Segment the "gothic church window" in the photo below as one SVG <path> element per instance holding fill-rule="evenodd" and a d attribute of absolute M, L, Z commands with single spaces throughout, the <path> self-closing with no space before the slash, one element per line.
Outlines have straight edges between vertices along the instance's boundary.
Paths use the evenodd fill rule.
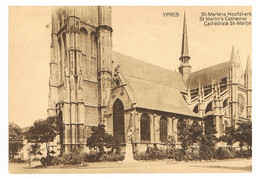
<path fill-rule="evenodd" d="M 92 57 L 96 57 L 96 44 L 97 46 L 96 41 L 96 36 L 94 32 L 92 32 L 91 35 L 91 55 Z"/>
<path fill-rule="evenodd" d="M 198 113 L 198 105 L 196 105 L 193 110 L 194 113 Z"/>
<path fill-rule="evenodd" d="M 60 75 L 59 73 L 60 77 L 60 82 L 64 81 L 63 80 L 62 75 L 63 77 L 62 73 L 63 75 L 62 70 L 62 64 L 63 66 L 62 61 L 62 55 L 63 57 L 62 52 L 63 52 L 62 49 L 62 42 L 60 37 L 58 40 L 58 46 L 59 54 L 58 52 L 59 57 L 58 61 L 59 59 L 59 69 Z"/>
<path fill-rule="evenodd" d="M 114 102 L 113 107 L 113 135 L 121 142 L 125 142 L 125 137 L 124 120 L 124 108 L 123 104 L 121 100 L 118 99 Z"/>
<path fill-rule="evenodd" d="M 86 29 L 83 27 L 80 29 L 80 35 L 81 47 L 82 53 L 86 55 L 87 51 L 87 37 L 88 33 Z"/>
<path fill-rule="evenodd" d="M 167 120 L 165 116 L 163 116 L 162 118 L 161 116 L 160 123 L 160 141 L 162 142 L 166 140 L 167 138 Z"/>
<path fill-rule="evenodd" d="M 207 106 L 205 112 L 206 113 L 213 110 L 212 107 L 212 102 L 210 102 Z"/>
<path fill-rule="evenodd" d="M 150 141 L 150 120 L 147 114 L 143 114 L 141 117 L 140 125 L 141 127 L 141 140 L 144 141 Z"/>
<path fill-rule="evenodd" d="M 223 108 L 227 107 L 228 105 L 228 99 L 227 99 L 225 100 L 224 100 L 223 104 Z"/>

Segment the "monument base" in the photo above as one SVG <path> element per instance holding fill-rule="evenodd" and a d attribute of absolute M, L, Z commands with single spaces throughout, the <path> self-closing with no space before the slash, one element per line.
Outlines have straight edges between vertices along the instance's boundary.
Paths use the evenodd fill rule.
<path fill-rule="evenodd" d="M 125 159 L 124 157 L 123 163 L 129 163 L 136 162 L 138 161 L 134 160 L 133 151 L 132 144 L 128 143 L 127 142 L 126 146 Z"/>

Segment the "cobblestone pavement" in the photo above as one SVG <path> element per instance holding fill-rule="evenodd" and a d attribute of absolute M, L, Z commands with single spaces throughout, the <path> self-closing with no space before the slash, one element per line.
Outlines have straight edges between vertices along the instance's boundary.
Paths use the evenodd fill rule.
<path fill-rule="evenodd" d="M 138 161 L 130 163 L 116 162 L 108 162 L 90 163 L 86 165 L 82 166 L 78 166 L 63 168 L 56 167 L 38 168 L 28 168 L 28 164 L 9 164 L 9 172 L 16 174 L 24 173 L 29 174 L 41 174 L 59 173 L 66 174 L 98 173 L 242 173 L 240 172 L 249 173 L 252 171 L 252 159 L 235 159 L 237 160 L 211 161 L 189 162 L 173 162 L 169 160 L 159 161 Z"/>

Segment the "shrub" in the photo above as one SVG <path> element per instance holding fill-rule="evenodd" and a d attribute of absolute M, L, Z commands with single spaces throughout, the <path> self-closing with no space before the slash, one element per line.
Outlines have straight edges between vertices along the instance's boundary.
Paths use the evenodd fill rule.
<path fill-rule="evenodd" d="M 177 161 L 181 161 L 185 160 L 185 155 L 182 149 L 176 149 L 174 153 L 174 159 Z"/>
<path fill-rule="evenodd" d="M 199 156 L 200 154 L 200 159 L 207 160 L 213 159 L 215 157 L 216 151 L 215 147 L 213 146 L 214 147 L 210 146 L 206 146 L 204 147 L 200 147 L 200 152 Z"/>
<path fill-rule="evenodd" d="M 234 154 L 228 149 L 227 148 L 223 148 L 219 147 L 216 151 L 215 158 L 220 160 L 227 159 L 233 159 L 234 158 Z"/>
<path fill-rule="evenodd" d="M 147 153 L 148 152 L 144 152 L 138 153 L 140 152 L 135 152 L 134 155 L 134 159 L 137 160 L 149 160 Z"/>
<path fill-rule="evenodd" d="M 157 154 L 157 159 L 161 159 L 159 160 L 163 159 L 167 159 L 167 151 L 164 149 L 158 149 Z"/>
<path fill-rule="evenodd" d="M 56 156 L 52 158 L 52 165 L 59 165 L 64 164 L 63 161 L 63 157 L 59 156 Z"/>
<path fill-rule="evenodd" d="M 82 153 L 81 155 L 82 161 L 87 162 L 98 162 L 100 158 L 100 154 L 96 153 L 98 152 L 92 151 L 89 153 Z"/>
<path fill-rule="evenodd" d="M 234 157 L 237 158 L 251 158 L 252 156 L 252 150 L 238 150 L 240 151 L 236 150 L 234 154 Z"/>
<path fill-rule="evenodd" d="M 82 163 L 82 160 L 80 155 L 79 154 L 67 153 L 69 154 L 64 154 L 62 158 L 63 158 L 62 160 L 63 164 L 68 165 L 77 165 Z"/>
<path fill-rule="evenodd" d="M 49 156 L 43 157 L 41 158 L 40 161 L 43 166 L 48 166 L 52 165 L 52 162 L 53 156 L 47 155 Z"/>
<path fill-rule="evenodd" d="M 104 154 L 100 159 L 100 161 L 106 161 L 110 162 L 123 161 L 124 159 L 124 155 L 122 154 L 115 154 L 111 155 L 107 154 Z"/>
<path fill-rule="evenodd" d="M 146 152 L 148 159 L 149 160 L 153 160 L 157 159 L 158 155 L 158 149 L 155 145 L 154 147 L 148 147 L 146 151 Z"/>
<path fill-rule="evenodd" d="M 200 155 L 198 153 L 191 151 L 193 152 L 188 152 L 186 155 L 186 160 L 189 161 L 195 161 L 200 160 Z"/>
<path fill-rule="evenodd" d="M 8 162 L 13 163 L 24 163 L 25 161 L 20 158 L 12 158 L 8 160 L 10 161 Z"/>

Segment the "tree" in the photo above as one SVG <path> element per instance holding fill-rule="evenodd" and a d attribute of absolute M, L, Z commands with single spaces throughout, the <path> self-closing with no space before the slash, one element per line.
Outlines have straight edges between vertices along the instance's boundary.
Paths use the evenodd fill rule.
<path fill-rule="evenodd" d="M 216 131 L 215 127 L 210 126 L 205 124 L 205 134 L 200 135 L 199 144 L 200 151 L 199 149 L 200 157 L 200 158 L 206 160 L 214 158 L 216 150 L 215 147 L 218 140 L 216 137 L 216 135 L 217 131 Z"/>
<path fill-rule="evenodd" d="M 119 145 L 118 141 L 111 135 L 107 133 L 106 134 L 105 127 L 103 124 L 101 124 L 96 127 L 92 127 L 92 132 L 91 136 L 87 139 L 87 143 L 86 146 L 88 146 L 90 150 L 94 150 L 98 152 L 99 157 L 101 157 L 105 152 L 105 148 L 115 148 L 115 149 L 119 147 L 118 145 Z"/>
<path fill-rule="evenodd" d="M 197 123 L 197 121 L 194 121 L 192 125 L 187 124 L 189 123 L 183 122 L 179 122 L 178 125 L 178 136 L 181 143 L 182 150 L 185 156 L 187 156 L 187 152 L 190 147 L 193 151 L 193 147 L 194 143 L 198 142 L 198 140 L 202 134 L 203 133 L 203 129 L 202 126 Z"/>
<path fill-rule="evenodd" d="M 168 159 L 170 156 L 173 160 L 175 158 L 174 154 L 175 150 L 175 146 L 176 144 L 175 140 L 173 136 L 168 136 L 168 137 L 165 141 L 165 143 L 167 147 L 167 155 Z"/>
<path fill-rule="evenodd" d="M 226 127 L 225 134 L 220 137 L 220 141 L 222 141 L 226 143 L 229 147 L 230 151 L 232 150 L 233 145 L 236 141 L 236 130 L 234 126 L 229 126 L 231 127 Z"/>
<path fill-rule="evenodd" d="M 55 121 L 55 117 L 48 117 L 47 119 L 43 120 L 39 120 L 35 121 L 33 126 L 30 127 L 26 134 L 26 139 L 27 139 L 29 143 L 44 143 L 46 144 L 47 156 L 50 153 L 48 147 L 49 142 L 53 141 L 54 139 L 58 134 L 58 129 L 57 125 Z"/>
<path fill-rule="evenodd" d="M 236 139 L 239 143 L 241 151 L 242 149 L 242 147 L 246 144 L 251 151 L 252 143 L 252 122 L 246 122 L 244 123 L 237 123 L 238 127 L 239 126 L 236 131 Z"/>
<path fill-rule="evenodd" d="M 9 123 L 9 159 L 14 158 L 14 157 L 21 149 L 24 145 L 23 143 L 24 139 L 21 128 L 17 125 L 13 123 Z"/>
<path fill-rule="evenodd" d="M 198 142 L 198 140 L 202 134 L 203 132 L 203 127 L 196 121 L 195 120 L 191 126 L 190 125 L 189 131 L 189 135 L 191 139 L 193 144 Z"/>

